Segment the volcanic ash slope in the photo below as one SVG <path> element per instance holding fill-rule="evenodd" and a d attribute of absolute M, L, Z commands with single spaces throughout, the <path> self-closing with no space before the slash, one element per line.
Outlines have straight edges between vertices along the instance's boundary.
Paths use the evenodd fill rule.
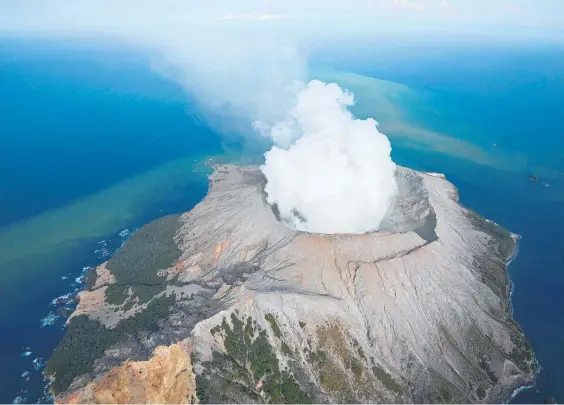
<path fill-rule="evenodd" d="M 160 219 L 139 230 L 113 258 L 90 274 L 90 290 L 81 293 L 81 301 L 65 337 L 47 365 L 46 374 L 53 376 L 59 401 L 112 402 L 108 394 L 108 375 L 122 375 L 113 386 L 117 398 L 134 398 L 138 403 L 148 398 L 167 399 L 159 394 L 165 386 L 185 391 L 168 395 L 176 401 L 223 402 L 496 402 L 506 399 L 515 389 L 533 380 L 535 369 L 533 354 L 518 325 L 512 319 L 508 297 L 510 286 L 506 266 L 515 252 L 516 236 L 459 205 L 456 188 L 441 175 L 420 173 L 398 166 L 396 173 L 399 191 L 379 231 L 363 235 L 310 234 L 292 230 L 280 221 L 264 194 L 265 179 L 257 167 L 215 166 L 207 197 L 188 214 Z M 173 367 L 158 367 L 165 346 L 184 351 L 188 373 Z M 142 363 L 151 375 L 119 372 Z M 70 356 L 78 359 L 79 367 L 64 359 Z"/>

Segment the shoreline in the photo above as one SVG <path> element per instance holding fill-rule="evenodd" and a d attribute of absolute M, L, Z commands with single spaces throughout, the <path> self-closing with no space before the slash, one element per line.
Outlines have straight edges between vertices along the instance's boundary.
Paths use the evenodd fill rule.
<path fill-rule="evenodd" d="M 508 300 L 510 313 L 513 318 L 514 312 L 512 300 L 514 292 L 515 286 L 512 279 L 510 275 L 509 269 L 511 264 L 517 257 L 520 251 L 519 244 L 522 237 L 521 235 L 515 234 L 512 233 L 512 237 L 515 242 L 515 247 L 513 252 L 506 265 L 507 272 L 507 276 L 509 281 L 509 289 Z"/>
<path fill-rule="evenodd" d="M 508 404 L 520 394 L 521 392 L 526 391 L 532 389 L 536 387 L 536 379 L 542 369 L 537 359 L 535 357 L 535 362 L 537 371 L 534 377 L 534 379 L 533 384 L 529 385 L 524 385 L 514 390 L 511 395 L 507 400 L 502 403 L 507 404 Z"/>
<path fill-rule="evenodd" d="M 515 246 L 514 251 L 511 256 L 507 263 L 506 267 L 507 271 L 507 275 L 509 282 L 509 289 L 508 300 L 509 308 L 511 316 L 514 320 L 513 296 L 515 289 L 515 285 L 511 277 L 509 270 L 510 266 L 517 257 L 520 251 L 519 243 L 522 238 L 521 235 L 512 233 L 511 235 L 515 242 Z M 532 351 L 532 355 L 534 359 L 535 365 L 535 373 L 533 377 L 532 384 L 526 384 L 522 385 L 515 389 L 513 391 L 507 400 L 503 401 L 503 403 L 508 404 L 520 394 L 521 392 L 536 388 L 536 380 L 542 369 L 542 367 L 539 362 L 535 355 L 534 351 Z"/>

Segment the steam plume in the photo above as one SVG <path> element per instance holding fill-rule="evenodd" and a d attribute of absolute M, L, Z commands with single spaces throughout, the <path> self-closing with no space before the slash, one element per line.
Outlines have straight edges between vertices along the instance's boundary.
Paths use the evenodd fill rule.
<path fill-rule="evenodd" d="M 378 131 L 376 121 L 372 119 L 363 120 L 355 119 L 347 108 L 354 103 L 353 94 L 344 91 L 335 83 L 327 84 L 313 79 L 298 95 L 296 104 L 284 120 L 273 126 L 271 133 L 273 140 L 283 147 L 275 146 L 265 154 L 265 164 L 260 167 L 267 179 L 266 191 L 269 203 L 277 205 L 281 217 L 300 230 L 322 233 L 363 233 L 377 229 L 387 210 L 390 200 L 397 191 L 394 175 L 395 166 L 390 156 L 391 148 L 388 138 Z"/>
<path fill-rule="evenodd" d="M 155 69 L 177 81 L 197 103 L 213 128 L 227 135 L 257 136 L 257 132 L 270 137 L 275 145 L 266 155 L 262 170 L 267 179 L 266 191 L 270 203 L 277 205 L 282 217 L 297 229 L 326 233 L 363 233 L 377 228 L 396 189 L 390 143 L 378 130 L 375 120 L 356 120 L 346 108 L 353 104 L 353 96 L 335 85 L 314 81 L 304 86 L 307 75 L 307 60 L 297 44 L 308 43 L 291 29 L 300 26 L 304 37 L 311 27 L 307 19 L 285 19 L 278 11 L 252 13 L 244 7 L 236 11 L 218 10 L 212 4 L 208 8 L 192 7 L 189 2 L 174 0 L 159 2 L 147 0 L 100 0 L 93 2 L 54 0 L 46 4 L 23 0 L 10 6 L 0 5 L 0 32 L 22 33 L 42 36 L 47 33 L 63 37 L 89 35 L 116 38 L 150 53 Z"/>

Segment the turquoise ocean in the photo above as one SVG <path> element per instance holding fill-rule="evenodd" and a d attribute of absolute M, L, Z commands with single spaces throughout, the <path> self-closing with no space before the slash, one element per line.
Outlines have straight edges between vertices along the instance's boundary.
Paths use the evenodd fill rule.
<path fill-rule="evenodd" d="M 144 55 L 116 46 L 87 43 L 0 39 L 0 326 L 0 402 L 49 402 L 41 375 L 42 367 L 64 332 L 65 315 L 72 306 L 63 297 L 78 290 L 85 270 L 106 260 L 136 228 L 159 216 L 189 210 L 206 195 L 208 167 L 204 164 L 209 157 L 235 162 L 260 161 L 261 143 L 222 137 L 210 129 L 194 104 L 178 85 L 154 73 Z M 522 236 L 518 255 L 509 268 L 514 287 L 512 298 L 514 315 L 532 343 L 541 368 L 535 387 L 521 391 L 512 401 L 519 403 L 542 402 L 550 398 L 564 402 L 564 237 L 564 56 L 564 49 L 555 45 L 442 46 L 427 48 L 421 44 L 385 48 L 363 44 L 362 52 L 342 46 L 312 55 L 311 77 L 336 82 L 356 94 L 353 110 L 359 117 L 375 117 L 392 143 L 395 162 L 420 170 L 442 172 L 459 188 L 462 203 Z M 528 180 L 531 173 L 549 187 Z"/>

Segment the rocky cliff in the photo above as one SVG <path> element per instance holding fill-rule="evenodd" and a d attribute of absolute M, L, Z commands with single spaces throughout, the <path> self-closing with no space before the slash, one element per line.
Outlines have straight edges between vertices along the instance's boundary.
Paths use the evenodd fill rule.
<path fill-rule="evenodd" d="M 441 175 L 420 173 L 398 166 L 396 173 L 399 191 L 379 231 L 362 235 L 309 234 L 292 230 L 279 220 L 276 208 L 267 204 L 264 192 L 265 179 L 256 167 L 217 166 L 210 178 L 210 189 L 207 197 L 190 212 L 157 220 L 140 229 L 111 260 L 89 273 L 88 284 L 63 340 L 47 364 L 46 374 L 53 379 L 52 387 L 59 401 L 122 403 L 129 402 L 279 402 L 498 402 L 508 397 L 514 389 L 533 380 L 535 371 L 534 355 L 519 326 L 513 321 L 508 298 L 510 287 L 506 266 L 515 253 L 516 236 L 459 205 L 456 188 Z"/>
<path fill-rule="evenodd" d="M 169 347 L 161 346 L 156 348 L 150 360 L 146 361 L 127 361 L 122 365 L 114 368 L 89 383 L 84 387 L 71 393 L 65 397 L 59 397 L 60 401 L 64 403 L 80 404 L 87 403 L 107 404 L 120 403 L 154 403 L 169 404 L 196 403 L 197 399 L 195 395 L 195 377 L 193 373 L 189 355 L 189 346 L 184 341 Z"/>

